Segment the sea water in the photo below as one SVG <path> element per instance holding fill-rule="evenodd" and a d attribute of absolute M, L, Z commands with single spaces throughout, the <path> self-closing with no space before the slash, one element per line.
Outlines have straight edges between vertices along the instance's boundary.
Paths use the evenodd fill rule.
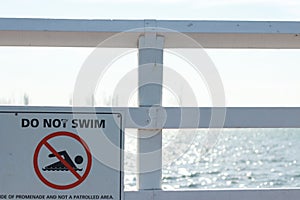
<path fill-rule="evenodd" d="M 211 133 L 207 130 L 168 130 L 163 132 L 163 171 L 162 184 L 164 189 L 192 189 L 235 188 L 275 188 L 300 187 L 300 129 L 223 129 L 218 132 Z M 130 190 L 135 189 L 136 183 L 136 176 L 134 172 L 136 159 L 136 138 L 129 134 L 125 146 L 126 153 L 125 158 L 125 171 L 125 189 Z M 210 134 L 214 134 L 212 138 Z"/>

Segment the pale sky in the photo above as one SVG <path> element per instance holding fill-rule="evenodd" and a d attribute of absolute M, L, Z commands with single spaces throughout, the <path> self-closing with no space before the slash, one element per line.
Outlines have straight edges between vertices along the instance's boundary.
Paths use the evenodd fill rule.
<path fill-rule="evenodd" d="M 1 0 L 0 17 L 19 18 L 45 18 L 88 19 L 164 19 L 223 20 L 261 20 L 300 21 L 300 1 L 294 0 L 212 0 L 208 1 L 176 0 L 113 0 L 107 1 L 101 0 Z M 300 81 L 299 77 L 300 50 L 257 50 L 207 49 L 207 53 L 213 61 L 222 79 L 225 91 L 227 106 L 300 106 Z M 0 47 L 0 81 L 1 87 L 0 104 L 10 103 L 15 104 L 22 104 L 24 94 L 29 95 L 31 105 L 68 105 L 79 69 L 87 57 L 94 50 L 91 48 L 56 48 Z M 107 80 L 103 80 L 103 84 L 109 85 L 106 91 L 97 91 L 95 95 L 99 106 L 104 105 L 104 99 L 111 95 L 112 88 L 125 73 L 135 67 L 137 62 L 136 51 L 120 60 L 113 65 Z M 208 94 L 204 87 L 202 94 L 196 94 L 201 105 L 210 107 L 211 103 Z M 179 66 L 175 66 L 178 61 L 169 54 L 165 54 L 165 64 L 172 65 L 180 71 L 184 63 Z M 176 106 L 178 102 L 169 92 L 165 91 L 165 105 Z M 137 101 L 133 99 L 128 105 L 121 106 L 135 105 Z M 192 78 L 188 77 L 191 83 L 195 85 Z"/>

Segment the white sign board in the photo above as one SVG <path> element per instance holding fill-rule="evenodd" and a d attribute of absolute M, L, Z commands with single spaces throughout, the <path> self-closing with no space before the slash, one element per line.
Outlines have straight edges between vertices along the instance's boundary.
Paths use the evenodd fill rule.
<path fill-rule="evenodd" d="M 118 113 L 102 113 L 98 111 L 94 113 L 82 112 L 75 113 L 59 111 L 60 112 L 26 111 L 10 111 L 6 110 L 0 112 L 0 199 L 36 199 L 49 200 L 53 199 L 57 200 L 64 199 L 72 200 L 89 199 L 95 200 L 100 199 L 110 199 L 119 200 L 123 198 L 123 175 L 122 171 L 123 159 L 122 153 L 123 145 L 122 114 Z"/>

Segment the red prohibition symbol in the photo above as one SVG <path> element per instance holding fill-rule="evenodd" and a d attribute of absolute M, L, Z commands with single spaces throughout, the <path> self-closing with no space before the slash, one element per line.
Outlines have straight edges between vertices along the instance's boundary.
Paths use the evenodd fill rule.
<path fill-rule="evenodd" d="M 81 184 L 87 177 L 88 176 L 91 169 L 92 163 L 92 156 L 90 150 L 85 142 L 77 135 L 69 132 L 65 132 L 61 131 L 63 132 L 56 132 L 49 135 L 42 139 L 40 143 L 38 145 L 35 151 L 33 161 L 34 169 L 37 175 L 42 182 L 48 186 L 54 189 L 63 190 L 71 189 Z M 80 175 L 69 162 L 66 161 L 58 151 L 54 149 L 48 141 L 51 139 L 58 137 L 62 137 L 60 136 L 65 136 L 73 139 L 77 141 L 84 149 L 86 153 L 87 157 L 87 165 L 83 175 Z M 70 184 L 62 185 L 51 182 L 44 177 L 38 164 L 38 158 L 40 151 L 42 147 L 46 147 L 52 154 L 54 156 L 60 161 L 65 169 L 69 171 L 75 176 L 76 180 L 76 181 Z M 82 163 L 82 159 L 81 157 L 81 161 Z"/>

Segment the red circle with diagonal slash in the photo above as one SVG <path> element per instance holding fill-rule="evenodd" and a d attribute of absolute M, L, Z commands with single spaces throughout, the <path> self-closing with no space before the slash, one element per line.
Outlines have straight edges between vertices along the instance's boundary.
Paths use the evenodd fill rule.
<path fill-rule="evenodd" d="M 34 168 L 35 171 L 40 180 L 45 184 L 50 187 L 55 189 L 64 190 L 70 189 L 75 187 L 82 183 L 85 180 L 89 173 L 91 168 L 92 162 L 92 156 L 90 152 L 90 150 L 85 142 L 79 136 L 69 132 L 56 132 L 49 135 L 42 139 L 42 140 L 38 145 L 35 151 L 33 160 Z M 70 137 L 74 139 L 80 143 L 84 148 L 86 152 L 87 156 L 87 166 L 85 171 L 83 175 L 82 176 L 73 169 L 62 157 L 47 141 L 55 137 L 59 137 L 61 136 L 65 136 Z M 42 174 L 38 166 L 38 156 L 40 151 L 43 146 L 47 148 L 61 161 L 63 165 L 69 169 L 69 171 L 78 179 L 75 182 L 67 185 L 59 185 L 51 182 L 46 179 Z"/>

